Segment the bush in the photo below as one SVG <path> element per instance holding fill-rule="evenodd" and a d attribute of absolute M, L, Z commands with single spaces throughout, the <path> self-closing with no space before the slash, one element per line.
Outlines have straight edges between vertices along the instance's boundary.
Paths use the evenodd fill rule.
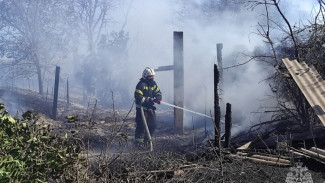
<path fill-rule="evenodd" d="M 24 113 L 22 120 L 14 119 L 5 109 L 4 104 L 0 103 L 0 182 L 45 182 L 50 181 L 69 182 L 73 182 L 77 179 L 82 167 L 82 159 L 80 155 L 80 148 L 77 147 L 80 141 L 77 137 L 72 137 L 68 138 L 66 133 L 62 138 L 51 134 L 50 126 L 36 123 L 38 119 L 31 113 Z"/>

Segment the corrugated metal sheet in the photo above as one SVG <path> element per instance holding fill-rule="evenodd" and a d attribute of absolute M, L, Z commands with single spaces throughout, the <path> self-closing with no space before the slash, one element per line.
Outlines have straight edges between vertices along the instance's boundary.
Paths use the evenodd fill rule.
<path fill-rule="evenodd" d="M 282 59 L 285 65 L 295 81 L 309 103 L 312 107 L 319 118 L 325 127 L 325 82 L 320 75 L 313 66 L 309 66 L 304 62 L 297 62 L 297 60 L 294 60 L 290 61 L 289 59 L 285 58 L 286 59 Z"/>

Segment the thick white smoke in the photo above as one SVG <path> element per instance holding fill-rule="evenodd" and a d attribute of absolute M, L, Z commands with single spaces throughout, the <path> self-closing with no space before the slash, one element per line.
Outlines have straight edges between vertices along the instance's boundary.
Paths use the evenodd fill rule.
<path fill-rule="evenodd" d="M 130 98 L 133 97 L 134 88 L 141 75 L 142 70 L 147 66 L 155 68 L 159 66 L 173 65 L 173 31 L 183 31 L 184 35 L 185 92 L 185 107 L 203 113 L 213 111 L 213 64 L 217 63 L 216 56 L 216 43 L 223 43 L 223 66 L 225 67 L 234 65 L 245 62 L 248 58 L 241 55 L 241 52 L 250 54 L 257 47 L 264 47 L 261 38 L 255 34 L 257 23 L 265 21 L 262 15 L 264 7 L 256 8 L 254 12 L 243 6 L 237 11 L 225 11 L 215 12 L 218 16 L 210 19 L 201 12 L 194 6 L 182 6 L 180 1 L 170 0 L 160 0 L 156 1 L 144 0 L 138 1 L 130 1 L 124 5 L 130 8 L 128 14 L 127 23 L 124 30 L 130 33 L 130 41 L 128 47 L 128 66 L 122 76 L 130 79 L 128 81 Z M 224 87 L 221 93 L 222 105 L 228 102 L 232 104 L 235 123 L 242 124 L 252 123 L 262 119 L 255 112 L 262 106 L 272 106 L 273 102 L 266 97 L 270 94 L 269 84 L 263 81 L 270 73 L 260 64 L 255 62 L 251 62 L 242 66 L 224 70 Z M 315 2 L 311 1 L 285 1 L 282 5 L 290 21 L 299 21 L 298 18 L 303 19 L 309 18 L 310 12 Z M 163 97 L 166 102 L 173 103 L 173 78 L 172 71 L 158 72 L 155 78 L 163 93 Z M 185 113 L 186 115 L 185 121 L 188 122 L 193 118 L 199 118 L 192 114 Z M 197 1 L 196 4 L 199 5 L 205 1 Z M 125 15 L 125 11 L 121 14 Z M 192 16 L 186 16 L 192 14 Z"/>
<path fill-rule="evenodd" d="M 252 53 L 256 47 L 264 47 L 261 37 L 255 34 L 257 23 L 265 21 L 263 14 L 264 7 L 256 8 L 253 12 L 242 3 L 237 10 L 230 10 L 216 9 L 208 14 L 199 7 L 209 1 L 156 0 L 128 0 L 119 3 L 111 14 L 112 22 L 103 33 L 109 34 L 112 30 L 118 31 L 122 29 L 129 34 L 129 38 L 126 50 L 127 54 L 122 63 L 116 62 L 111 70 L 112 81 L 123 84 L 127 90 L 126 95 L 121 96 L 132 103 L 134 90 L 144 68 L 148 66 L 154 68 L 173 64 L 173 31 L 183 31 L 184 35 L 185 99 L 185 107 L 201 113 L 213 114 L 213 64 L 217 63 L 216 54 L 216 43 L 223 43 L 223 66 L 226 67 L 245 62 L 248 58 L 239 53 Z M 270 92 L 268 82 L 260 82 L 267 77 L 266 69 L 260 64 L 252 61 L 242 66 L 224 70 L 224 86 L 220 96 L 223 109 L 227 102 L 232 104 L 235 123 L 246 124 L 260 120 L 254 113 L 262 106 L 272 105 L 272 101 L 265 100 Z M 281 1 L 281 7 L 290 21 L 299 23 L 300 18 L 305 21 L 310 19 L 313 8 L 318 3 L 314 0 L 302 1 L 287 1 Z M 155 78 L 163 94 L 163 100 L 173 104 L 173 71 L 157 72 Z M 71 88 L 77 82 L 73 80 L 81 79 L 72 70 L 81 65 L 82 57 L 89 53 L 80 53 L 80 63 L 72 62 L 72 55 L 68 56 L 62 63 L 61 71 L 64 76 L 61 81 L 62 87 L 64 88 L 66 77 L 70 78 Z M 185 122 L 189 123 L 191 119 L 198 120 L 203 118 L 185 112 Z M 80 44 L 79 52 L 87 49 L 87 44 Z M 159 105 L 158 109 L 167 109 Z M 49 86 L 49 92 L 53 91 Z M 80 92 L 83 87 L 79 87 Z M 113 88 L 107 88 L 108 91 Z"/>

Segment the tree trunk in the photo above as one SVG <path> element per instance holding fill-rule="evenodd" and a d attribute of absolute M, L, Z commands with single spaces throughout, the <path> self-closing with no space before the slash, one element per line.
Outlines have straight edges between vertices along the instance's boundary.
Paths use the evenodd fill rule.
<path fill-rule="evenodd" d="M 43 95 L 44 91 L 43 93 L 43 82 L 41 68 L 38 57 L 35 53 L 34 56 L 34 61 L 37 72 L 38 78 L 39 90 L 39 94 Z"/>

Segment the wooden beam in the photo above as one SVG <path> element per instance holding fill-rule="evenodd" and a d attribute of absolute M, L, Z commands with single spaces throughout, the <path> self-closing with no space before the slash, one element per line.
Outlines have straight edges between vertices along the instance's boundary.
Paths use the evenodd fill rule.
<path fill-rule="evenodd" d="M 231 105 L 232 104 L 228 103 L 226 105 L 225 125 L 225 148 L 228 148 L 230 146 L 231 136 L 232 119 L 231 118 Z"/>
<path fill-rule="evenodd" d="M 325 156 L 325 150 L 318 148 L 314 147 L 313 146 L 310 150 L 314 152 L 318 153 Z"/>
<path fill-rule="evenodd" d="M 220 124 L 221 114 L 219 102 L 218 86 L 219 80 L 219 72 L 218 68 L 216 64 L 214 64 L 214 110 L 215 114 L 214 123 L 215 131 L 214 146 L 218 147 L 219 149 L 221 146 L 221 141 L 220 143 L 221 137 L 220 139 L 221 132 L 221 128 Z"/>
<path fill-rule="evenodd" d="M 263 159 L 265 160 L 277 162 L 286 164 L 290 164 L 290 161 L 286 159 L 273 157 L 260 155 L 252 155 L 253 158 Z"/>
<path fill-rule="evenodd" d="M 244 156 L 234 155 L 232 154 L 229 156 L 240 159 L 249 160 L 256 163 L 259 163 L 267 165 L 280 166 L 291 166 L 291 164 L 289 163 L 282 163 L 274 161 L 265 160 L 257 158 Z"/>
<path fill-rule="evenodd" d="M 237 150 L 243 150 L 248 149 L 250 145 L 252 142 L 250 142 L 252 141 L 248 142 L 245 144 L 237 148 Z"/>
<path fill-rule="evenodd" d="M 303 148 L 299 149 L 308 155 L 312 157 L 320 158 L 321 159 L 325 160 L 325 156 L 320 154 L 316 152 L 311 151 Z"/>
<path fill-rule="evenodd" d="M 67 99 L 67 108 L 69 108 L 70 99 L 69 98 L 69 78 L 67 78 L 67 91 L 66 95 Z"/>
<path fill-rule="evenodd" d="M 58 66 L 56 66 L 55 80 L 54 93 L 53 108 L 53 114 L 52 112 L 53 119 L 56 119 L 57 115 L 57 109 L 58 93 L 59 83 L 60 67 Z"/>
<path fill-rule="evenodd" d="M 282 163 L 274 161 L 263 160 L 261 159 L 250 157 L 245 158 L 254 162 L 268 165 L 283 166 L 291 166 L 291 164 L 289 163 Z"/>
<path fill-rule="evenodd" d="M 174 32 L 174 68 L 174 105 L 184 108 L 184 73 L 183 52 L 183 32 Z M 174 108 L 174 120 L 176 131 L 181 134 L 183 133 L 183 129 L 184 111 L 180 109 L 176 108 Z"/>
<path fill-rule="evenodd" d="M 220 77 L 220 87 L 222 91 L 223 88 L 223 69 L 222 54 L 223 44 L 221 43 L 217 43 L 217 60 L 219 69 Z"/>
<path fill-rule="evenodd" d="M 155 72 L 164 71 L 174 70 L 174 65 L 170 65 L 166 66 L 160 66 L 156 69 L 154 69 Z"/>

